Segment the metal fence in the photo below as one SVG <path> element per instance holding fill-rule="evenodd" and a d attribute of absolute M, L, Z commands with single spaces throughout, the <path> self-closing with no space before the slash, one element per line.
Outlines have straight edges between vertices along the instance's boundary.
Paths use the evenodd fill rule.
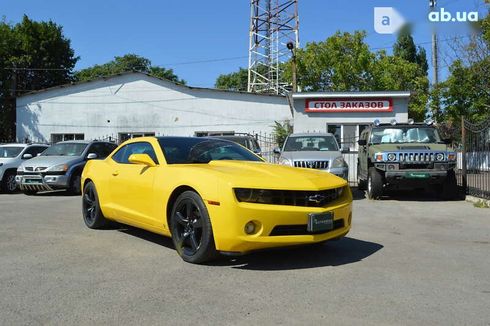
<path fill-rule="evenodd" d="M 488 120 L 475 124 L 462 118 L 462 149 L 461 160 L 462 165 L 461 176 L 459 179 L 460 184 L 464 189 L 466 194 L 481 198 L 490 199 L 490 117 Z"/>

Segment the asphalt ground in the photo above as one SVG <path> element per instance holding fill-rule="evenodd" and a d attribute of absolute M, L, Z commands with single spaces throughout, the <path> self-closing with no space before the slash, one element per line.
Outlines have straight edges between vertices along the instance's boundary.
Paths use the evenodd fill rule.
<path fill-rule="evenodd" d="M 490 325 L 490 209 L 477 208 L 465 201 L 444 202 L 406 194 L 389 199 L 371 202 L 357 192 L 354 204 L 353 228 L 346 238 L 319 246 L 267 251 L 236 258 L 225 258 L 209 265 L 194 265 L 183 262 L 174 251 L 171 240 L 151 233 L 120 225 L 106 230 L 90 230 L 84 226 L 81 216 L 80 197 L 53 193 L 37 196 L 0 194 L 0 323 L 4 325 L 100 325 L 133 325 L 137 324 L 158 325 L 248 325 L 252 324 L 335 325 Z"/>

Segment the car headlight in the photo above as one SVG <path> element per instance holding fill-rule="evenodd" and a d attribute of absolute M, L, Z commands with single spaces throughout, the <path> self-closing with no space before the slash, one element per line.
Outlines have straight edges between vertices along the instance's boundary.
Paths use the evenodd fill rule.
<path fill-rule="evenodd" d="M 68 165 L 66 164 L 59 164 L 61 165 L 57 165 L 50 168 L 48 170 L 52 172 L 66 172 L 68 169 Z"/>
<path fill-rule="evenodd" d="M 331 168 L 337 168 L 344 167 L 345 163 L 345 162 L 342 156 L 340 156 L 335 159 L 334 159 L 332 163 Z"/>
<path fill-rule="evenodd" d="M 436 156 L 436 161 L 443 161 L 444 159 L 444 154 L 442 153 L 437 153 Z"/>
<path fill-rule="evenodd" d="M 390 153 L 387 155 L 388 161 L 395 161 L 396 159 L 396 154 L 394 153 Z"/>
<path fill-rule="evenodd" d="M 280 158 L 279 160 L 279 164 L 283 165 L 292 166 L 292 164 L 291 160 L 284 158 Z"/>

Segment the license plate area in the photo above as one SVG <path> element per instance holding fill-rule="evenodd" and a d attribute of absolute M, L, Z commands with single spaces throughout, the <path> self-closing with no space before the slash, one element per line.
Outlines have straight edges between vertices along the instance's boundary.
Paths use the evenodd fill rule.
<path fill-rule="evenodd" d="M 34 178 L 30 177 L 28 178 L 24 178 L 23 183 L 26 184 L 42 184 L 42 179 L 40 178 Z"/>
<path fill-rule="evenodd" d="M 421 172 L 408 172 L 405 174 L 406 178 L 415 179 L 425 179 L 430 178 L 430 174 L 429 173 Z"/>
<path fill-rule="evenodd" d="M 333 224 L 333 220 L 334 214 L 331 212 L 326 212 L 324 213 L 310 213 L 308 216 L 308 220 L 307 231 L 310 232 L 328 231 L 333 229 L 334 225 Z"/>

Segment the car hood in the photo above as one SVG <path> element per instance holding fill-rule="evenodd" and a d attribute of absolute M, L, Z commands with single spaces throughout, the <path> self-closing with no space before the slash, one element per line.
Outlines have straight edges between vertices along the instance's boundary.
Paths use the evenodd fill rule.
<path fill-rule="evenodd" d="M 294 151 L 292 152 L 282 152 L 281 154 L 281 158 L 283 158 L 291 160 L 332 160 L 342 155 L 340 151 Z"/>
<path fill-rule="evenodd" d="M 371 150 L 375 152 L 398 151 L 425 151 L 429 150 L 434 151 L 446 151 L 450 148 L 445 144 L 435 144 L 413 143 L 404 143 L 402 144 L 392 144 L 372 145 L 370 146 Z"/>
<path fill-rule="evenodd" d="M 57 165 L 62 164 L 66 164 L 71 165 L 76 163 L 82 161 L 82 157 L 78 156 L 39 156 L 28 160 L 22 163 L 22 167 L 26 167 L 26 166 L 35 168 L 38 167 L 43 167 L 48 168 Z"/>
<path fill-rule="evenodd" d="M 225 181 L 233 187 L 242 187 L 272 189 L 305 190 L 320 190 L 340 187 L 348 184 L 345 180 L 327 172 L 310 169 L 303 169 L 280 165 L 261 162 L 231 161 L 212 161 L 208 164 L 204 165 L 199 165 L 199 168 L 206 169 L 218 174 L 219 178 Z"/>

